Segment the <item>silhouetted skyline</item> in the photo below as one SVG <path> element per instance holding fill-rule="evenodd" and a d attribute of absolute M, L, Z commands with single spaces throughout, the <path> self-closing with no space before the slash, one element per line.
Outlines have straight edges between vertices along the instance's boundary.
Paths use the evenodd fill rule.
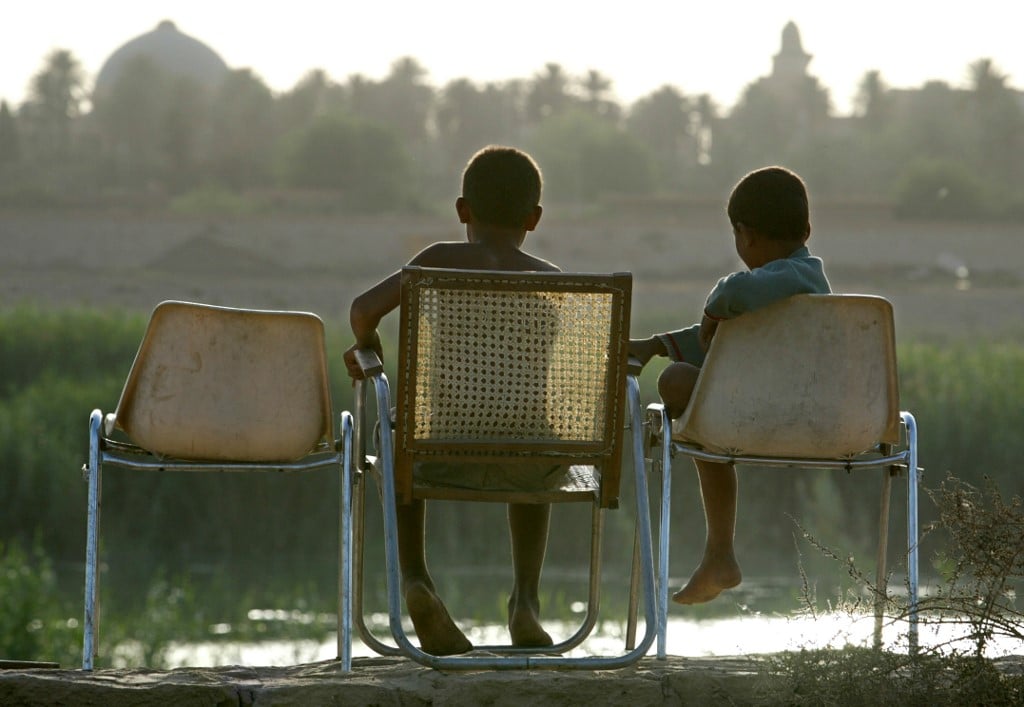
<path fill-rule="evenodd" d="M 375 79 L 386 75 L 393 60 L 412 55 L 429 71 L 428 82 L 437 87 L 462 76 L 477 82 L 528 79 L 552 61 L 574 76 L 593 69 L 611 79 L 614 96 L 626 105 L 668 83 L 689 94 L 709 93 L 720 106 L 731 107 L 747 84 L 769 72 L 783 26 L 791 19 L 798 24 L 806 51 L 814 56 L 808 70 L 828 88 L 837 113 L 847 113 L 858 83 L 868 70 L 878 69 L 889 86 L 912 88 L 932 79 L 965 86 L 969 62 L 990 57 L 1015 87 L 1022 86 L 1024 60 L 1007 4 L 992 0 L 979 0 L 957 14 L 937 11 L 934 5 L 921 2 L 889 3 L 870 0 L 844 11 L 831 4 L 806 1 L 756 7 L 708 4 L 697 7 L 653 0 L 638 0 L 611 12 L 588 14 L 576 4 L 520 0 L 514 15 L 464 0 L 449 0 L 427 4 L 388 3 L 331 5 L 295 0 L 284 7 L 184 1 L 163 7 L 113 0 L 99 0 L 91 4 L 64 6 L 58 12 L 39 4 L 19 8 L 14 30 L 0 45 L 0 98 L 19 106 L 31 76 L 39 70 L 47 53 L 56 48 L 69 49 L 82 65 L 91 84 L 107 56 L 124 43 L 170 18 L 182 31 L 212 46 L 232 68 L 250 67 L 277 92 L 291 88 L 307 71 L 320 68 L 340 82 L 356 72 Z"/>

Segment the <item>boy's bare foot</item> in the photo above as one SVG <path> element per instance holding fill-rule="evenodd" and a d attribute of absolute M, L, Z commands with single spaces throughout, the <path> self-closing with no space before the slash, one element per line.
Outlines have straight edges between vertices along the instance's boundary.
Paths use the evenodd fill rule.
<path fill-rule="evenodd" d="M 739 566 L 734 557 L 730 556 L 719 560 L 703 560 L 691 577 L 687 584 L 672 596 L 673 602 L 685 605 L 702 603 L 710 601 L 717 597 L 721 592 L 739 585 L 742 579 L 742 574 Z"/>
<path fill-rule="evenodd" d="M 553 641 L 549 634 L 542 628 L 539 619 L 539 608 L 529 603 L 517 601 L 514 594 L 508 603 L 509 619 L 508 624 L 512 645 L 518 647 L 534 647 L 541 648 L 553 645 Z"/>
<path fill-rule="evenodd" d="M 422 650 L 433 655 L 450 655 L 464 653 L 472 649 L 472 644 L 455 624 L 441 600 L 425 582 L 412 582 L 405 585 L 405 596 L 406 604 Z"/>

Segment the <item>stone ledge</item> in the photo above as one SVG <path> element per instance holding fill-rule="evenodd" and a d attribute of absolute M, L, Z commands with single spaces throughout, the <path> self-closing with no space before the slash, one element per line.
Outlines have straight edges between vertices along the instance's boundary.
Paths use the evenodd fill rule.
<path fill-rule="evenodd" d="M 163 671 L 145 669 L 99 670 L 89 673 L 79 670 L 0 670 L 0 705 L 102 705 L 111 707 L 160 705 L 275 706 L 349 704 L 397 705 L 566 705 L 661 705 L 756 704 L 766 685 L 756 657 L 720 658 L 684 658 L 672 656 L 666 662 L 647 657 L 632 667 L 608 671 L 513 671 L 439 672 L 400 658 L 356 658 L 351 673 L 341 673 L 335 661 L 284 667 L 253 667 L 186 668 Z"/>

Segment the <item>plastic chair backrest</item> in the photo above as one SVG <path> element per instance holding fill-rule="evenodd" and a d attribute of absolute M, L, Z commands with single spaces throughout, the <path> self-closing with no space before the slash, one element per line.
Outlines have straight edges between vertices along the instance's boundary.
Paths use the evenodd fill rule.
<path fill-rule="evenodd" d="M 155 308 L 116 410 L 116 424 L 139 446 L 158 455 L 193 460 L 256 462 L 291 461 L 304 457 L 321 443 L 333 441 L 333 433 L 323 323 L 311 313 L 236 309 L 168 300 Z"/>
<path fill-rule="evenodd" d="M 688 407 L 673 425 L 673 439 L 696 443 L 710 451 L 749 455 L 812 458 L 841 458 L 872 449 L 878 444 L 899 442 L 899 402 L 892 306 L 885 298 L 865 295 L 805 295 L 795 296 L 719 324 Z"/>
<path fill-rule="evenodd" d="M 500 461 L 504 463 L 537 462 L 598 465 L 602 470 L 602 501 L 612 505 L 617 498 L 623 424 L 631 286 L 629 273 L 611 275 L 472 271 L 408 267 L 403 270 L 397 409 L 396 480 L 401 494 L 410 492 L 412 460 Z"/>

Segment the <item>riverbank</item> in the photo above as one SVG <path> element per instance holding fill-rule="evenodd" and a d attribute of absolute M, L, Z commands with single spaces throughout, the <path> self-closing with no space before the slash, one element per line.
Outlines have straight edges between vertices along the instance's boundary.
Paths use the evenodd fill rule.
<path fill-rule="evenodd" d="M 647 657 L 633 667 L 608 671 L 496 671 L 443 673 L 400 658 L 355 658 L 352 673 L 342 673 L 336 660 L 289 667 L 262 667 L 183 668 L 167 671 L 142 669 L 85 671 L 77 670 L 0 670 L 0 705 L 103 705 L 108 707 L 158 705 L 253 705 L 297 706 L 339 704 L 407 705 L 412 704 L 476 705 L 557 705 L 763 704 L 766 677 L 759 671 L 763 661 L 755 657 L 717 658 L 686 658 L 671 656 L 664 662 Z"/>
<path fill-rule="evenodd" d="M 85 671 L 56 669 L 0 670 L 0 704 L 31 707 L 37 705 L 128 707 L 211 705 L 223 706 L 280 707 L 318 705 L 511 705 L 534 704 L 554 707 L 576 705 L 595 707 L 603 705 L 767 705 L 802 704 L 818 689 L 803 680 L 791 680 L 769 670 L 770 655 L 740 657 L 644 659 L 632 667 L 607 671 L 490 671 L 447 673 L 426 668 L 403 658 L 355 658 L 352 672 L 342 673 L 336 660 L 285 667 L 258 667 L 183 668 L 167 671 L 137 669 Z M 1007 656 L 986 662 L 993 669 L 981 671 L 973 685 L 962 685 L 953 675 L 950 686 L 934 672 L 927 681 L 928 703 L 957 705 L 966 692 L 987 704 L 1017 704 L 1024 665 L 1023 656 Z M 871 675 L 858 677 L 833 665 L 834 674 L 828 681 L 860 680 L 871 683 Z M 880 704 L 902 695 L 890 678 Z M 863 704 L 864 690 L 838 691 L 848 696 L 853 704 Z M 824 703 L 843 705 L 842 697 Z M 907 687 L 919 697 L 920 688 Z"/>
<path fill-rule="evenodd" d="M 184 299 L 229 306 L 313 311 L 330 322 L 344 317 L 351 299 L 433 241 L 465 238 L 452 215 L 317 216 L 273 215 L 254 217 L 185 216 L 167 213 L 13 212 L 0 210 L 0 240 L 6 247 L 0 258 L 0 306 L 90 307 L 148 312 L 163 299 Z M 815 207 L 812 252 L 824 258 L 834 291 L 874 293 L 891 299 L 896 309 L 898 335 L 1013 336 L 1020 336 L 1020 312 L 1024 304 L 1024 251 L 1019 246 L 1019 224 L 912 221 L 896 220 L 888 210 L 864 205 L 820 203 Z M 670 325 L 657 320 L 700 311 L 710 285 L 738 265 L 721 204 L 692 203 L 679 213 L 618 211 L 587 215 L 552 209 L 528 243 L 529 251 L 576 272 L 632 271 L 634 323 L 641 330 Z"/>

